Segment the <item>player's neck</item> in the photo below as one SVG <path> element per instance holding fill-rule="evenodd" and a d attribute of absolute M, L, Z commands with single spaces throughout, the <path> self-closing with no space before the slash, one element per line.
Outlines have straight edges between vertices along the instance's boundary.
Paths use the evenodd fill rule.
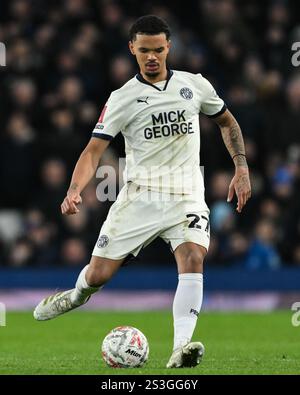
<path fill-rule="evenodd" d="M 166 68 L 164 70 L 156 76 L 152 78 L 148 76 L 141 71 L 141 74 L 144 79 L 148 82 L 152 84 L 154 84 L 158 82 L 167 80 L 168 72 Z"/>

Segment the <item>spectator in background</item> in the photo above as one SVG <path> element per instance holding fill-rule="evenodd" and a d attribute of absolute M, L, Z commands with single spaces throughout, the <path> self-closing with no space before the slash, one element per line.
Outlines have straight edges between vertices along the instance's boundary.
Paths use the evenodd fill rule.
<path fill-rule="evenodd" d="M 230 234 L 227 240 L 222 257 L 220 257 L 221 262 L 225 263 L 226 265 L 231 266 L 241 267 L 247 256 L 249 248 L 249 241 L 247 237 L 242 232 L 235 231 Z"/>
<path fill-rule="evenodd" d="M 295 265 L 300 266 L 300 244 L 296 245 L 296 246 L 293 251 L 292 259 L 295 264 Z"/>
<path fill-rule="evenodd" d="M 63 220 L 63 233 L 64 237 L 70 238 L 71 237 L 75 237 L 86 241 L 90 235 L 88 234 L 90 233 L 88 225 L 88 218 L 86 210 L 83 207 L 78 214 L 80 214 L 78 216 L 74 216 L 64 217 Z"/>
<path fill-rule="evenodd" d="M 288 166 L 282 165 L 276 169 L 275 173 L 271 181 L 272 181 L 272 185 L 273 191 L 276 197 L 281 201 L 288 201 L 291 199 L 293 191 L 294 176 L 293 175 L 290 168 Z"/>
<path fill-rule="evenodd" d="M 32 209 L 27 212 L 25 219 L 24 227 L 26 232 L 26 238 L 28 242 L 32 249 L 32 255 L 31 259 L 32 263 L 36 266 L 45 266 L 57 263 L 57 244 L 55 243 L 55 239 L 57 231 L 57 228 L 55 224 L 47 220 L 46 216 L 40 210 L 36 209 Z"/>
<path fill-rule="evenodd" d="M 54 221 L 58 219 L 58 211 L 59 203 L 64 193 L 66 185 L 66 169 L 65 165 L 62 160 L 52 158 L 44 162 L 41 171 L 41 178 L 42 186 L 41 191 L 36 197 L 36 205 L 44 214 L 49 219 Z"/>
<path fill-rule="evenodd" d="M 45 266 L 50 265 L 57 261 L 57 247 L 55 242 L 56 232 L 57 230 L 55 225 L 47 222 L 42 212 L 35 208 L 33 208 L 27 212 L 22 225 L 23 227 L 23 236 L 18 236 L 8 249 L 8 264 L 15 267 L 19 267 L 28 265 L 41 266 Z"/>
<path fill-rule="evenodd" d="M 281 215 L 280 208 L 280 207 L 277 201 L 269 197 L 266 197 L 261 203 L 259 209 L 259 216 L 260 218 L 264 218 L 274 222 L 276 224 L 280 224 Z"/>
<path fill-rule="evenodd" d="M 213 231 L 224 235 L 230 234 L 230 233 L 234 228 L 234 209 L 229 205 L 222 202 L 218 202 L 213 204 L 211 208 L 211 226 Z"/>
<path fill-rule="evenodd" d="M 69 266 L 76 266 L 81 267 L 86 261 L 88 257 L 87 250 L 85 245 L 81 238 L 72 238 L 65 240 L 62 246 L 61 253 L 61 260 L 62 264 Z"/>
<path fill-rule="evenodd" d="M 31 265 L 35 264 L 34 263 L 34 248 L 30 242 L 25 238 L 20 238 L 22 239 L 17 239 L 16 241 L 10 250 L 8 254 L 8 264 L 12 267 L 21 267 Z"/>
<path fill-rule="evenodd" d="M 257 224 L 255 228 L 254 237 L 252 243 L 251 243 L 245 260 L 244 267 L 248 269 L 254 270 L 259 269 L 275 269 L 279 268 L 281 263 L 279 255 L 276 246 L 276 239 L 278 231 L 275 226 L 271 221 L 265 219 L 261 219 Z"/>
<path fill-rule="evenodd" d="M 35 132 L 26 115 L 16 111 L 7 121 L 6 132 L 4 136 L 0 136 L 0 175 L 1 183 L 0 206 L 12 208 L 14 207 L 23 208 L 28 205 L 32 196 L 32 192 L 35 188 L 35 184 L 37 180 L 36 168 L 35 147 L 34 141 L 35 139 Z"/>
<path fill-rule="evenodd" d="M 59 106 L 51 112 L 49 119 L 50 125 L 40 134 L 38 142 L 40 149 L 41 162 L 45 157 L 54 156 L 52 157 L 63 158 L 67 168 L 71 167 L 74 162 L 74 157 L 79 151 L 85 139 L 79 132 L 79 121 L 78 117 L 82 114 L 71 110 L 68 106 Z M 54 129 L 56 133 L 52 133 Z"/>
<path fill-rule="evenodd" d="M 16 111 L 27 113 L 26 114 L 31 117 L 34 117 L 35 106 L 37 98 L 37 95 L 35 83 L 30 79 L 18 79 L 13 82 L 10 88 L 10 98 L 11 102 L 10 104 L 12 108 Z"/>
<path fill-rule="evenodd" d="M 128 79 L 134 74 L 132 62 L 127 58 L 129 57 L 121 56 L 123 57 L 117 57 L 112 60 L 110 68 L 110 83 L 114 90 L 121 86 L 125 84 L 124 83 L 128 81 Z"/>
<path fill-rule="evenodd" d="M 82 84 L 78 78 L 69 76 L 71 77 L 69 77 L 65 78 L 61 83 L 58 90 L 58 95 L 57 99 L 59 104 L 65 105 L 74 110 L 75 110 L 77 105 L 79 105 L 81 100 L 83 96 L 83 89 Z"/>

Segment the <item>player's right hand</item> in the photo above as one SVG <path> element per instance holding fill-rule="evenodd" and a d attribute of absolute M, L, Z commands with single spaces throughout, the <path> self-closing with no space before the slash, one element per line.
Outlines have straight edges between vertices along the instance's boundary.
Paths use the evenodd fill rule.
<path fill-rule="evenodd" d="M 82 203 L 82 199 L 79 193 L 75 191 L 68 191 L 67 195 L 61 205 L 61 211 L 63 215 L 71 215 L 75 214 L 79 212 L 77 205 Z"/>

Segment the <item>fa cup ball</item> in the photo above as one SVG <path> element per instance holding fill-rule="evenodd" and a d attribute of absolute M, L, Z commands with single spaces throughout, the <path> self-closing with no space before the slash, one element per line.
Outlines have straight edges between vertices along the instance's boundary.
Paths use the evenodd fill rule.
<path fill-rule="evenodd" d="M 114 368 L 131 368 L 142 367 L 147 361 L 149 353 L 149 347 L 147 339 L 141 331 L 131 326 L 119 326 L 110 331 L 104 339 L 102 345 L 102 356 L 107 365 Z"/>

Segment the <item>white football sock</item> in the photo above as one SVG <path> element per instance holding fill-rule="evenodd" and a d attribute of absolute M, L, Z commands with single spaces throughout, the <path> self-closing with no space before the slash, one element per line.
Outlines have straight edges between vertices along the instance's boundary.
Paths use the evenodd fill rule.
<path fill-rule="evenodd" d="M 89 265 L 86 265 L 82 270 L 80 273 L 76 282 L 75 289 L 71 295 L 71 299 L 72 303 L 81 304 L 86 300 L 88 296 L 98 291 L 98 290 L 103 287 L 93 287 L 89 286 L 86 280 L 86 272 L 88 269 Z"/>
<path fill-rule="evenodd" d="M 203 275 L 200 273 L 185 273 L 183 274 L 179 274 L 179 280 L 173 304 L 174 332 L 174 350 L 190 342 L 196 325 L 198 316 L 201 308 L 203 295 Z"/>

